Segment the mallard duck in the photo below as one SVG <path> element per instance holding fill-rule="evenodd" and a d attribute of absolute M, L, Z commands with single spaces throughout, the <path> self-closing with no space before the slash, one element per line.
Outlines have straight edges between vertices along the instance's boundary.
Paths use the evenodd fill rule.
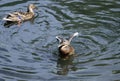
<path fill-rule="evenodd" d="M 74 33 L 69 39 L 70 40 L 65 39 L 61 37 L 57 36 L 56 37 L 59 41 L 60 45 L 59 43 L 58 47 L 60 54 L 61 57 L 66 57 L 70 55 L 73 55 L 74 53 L 74 48 L 70 45 L 72 44 L 70 44 L 72 39 L 76 36 L 78 36 L 78 32 Z"/>
<path fill-rule="evenodd" d="M 9 13 L 5 18 L 4 16 L 3 20 L 14 22 L 18 22 L 19 25 L 22 21 L 28 20 L 32 18 L 33 18 L 34 14 L 33 8 L 34 9 L 37 7 L 33 4 L 29 4 L 27 12 L 16 12 L 18 11 L 11 13 Z"/>

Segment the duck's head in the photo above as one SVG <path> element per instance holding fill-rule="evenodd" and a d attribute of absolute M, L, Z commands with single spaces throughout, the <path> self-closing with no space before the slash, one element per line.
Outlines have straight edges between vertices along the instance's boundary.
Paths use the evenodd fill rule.
<path fill-rule="evenodd" d="M 34 4 L 29 4 L 28 9 L 29 12 L 33 12 L 34 9 L 37 8 Z"/>
<path fill-rule="evenodd" d="M 37 7 L 33 4 L 29 4 L 29 8 L 34 9 Z"/>

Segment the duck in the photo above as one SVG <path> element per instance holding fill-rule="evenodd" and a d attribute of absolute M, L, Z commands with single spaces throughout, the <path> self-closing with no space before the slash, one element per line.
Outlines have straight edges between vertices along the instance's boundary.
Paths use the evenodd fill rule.
<path fill-rule="evenodd" d="M 13 22 L 17 22 L 19 24 L 22 22 L 33 18 L 35 13 L 34 12 L 33 10 L 37 7 L 33 4 L 29 4 L 28 6 L 28 10 L 25 12 L 21 12 L 17 11 L 10 13 L 9 12 L 7 16 L 3 18 L 3 20 Z"/>
<path fill-rule="evenodd" d="M 73 34 L 68 40 L 62 37 L 58 36 L 56 36 L 56 38 L 59 42 L 58 49 L 61 57 L 64 58 L 65 58 L 74 54 L 75 54 L 75 50 L 71 44 L 70 44 L 72 40 L 76 35 L 77 37 L 79 33 L 77 32 Z"/>

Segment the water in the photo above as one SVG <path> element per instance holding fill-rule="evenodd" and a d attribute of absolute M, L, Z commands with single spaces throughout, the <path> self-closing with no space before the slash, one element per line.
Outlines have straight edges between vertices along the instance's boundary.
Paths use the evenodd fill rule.
<path fill-rule="evenodd" d="M 1 18 L 0 25 L 0 81 L 58 81 L 113 81 L 120 81 L 120 5 L 120 1 L 118 0 L 61 0 L 7 0 L 0 0 L 0 20 Z M 32 22 L 30 21 L 24 22 L 20 27 L 17 25 L 13 25 L 8 28 L 7 29 L 4 25 L 5 22 L 1 19 L 8 13 L 17 10 L 21 10 L 25 11 L 28 4 L 33 3 L 39 8 L 35 12 L 35 18 Z M 57 46 L 59 42 L 54 38 L 59 35 L 67 37 L 75 32 L 79 32 L 79 36 L 74 38 L 71 43 L 75 49 L 77 57 L 71 58 L 68 60 L 63 60 L 59 59 L 58 54 Z"/>

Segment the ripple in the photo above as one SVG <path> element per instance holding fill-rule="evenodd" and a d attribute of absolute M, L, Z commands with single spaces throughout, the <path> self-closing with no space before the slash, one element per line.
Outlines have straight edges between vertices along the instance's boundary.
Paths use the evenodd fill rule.
<path fill-rule="evenodd" d="M 1 48 L 0 46 L 0 51 L 3 51 L 8 52 L 8 50 L 4 48 Z"/>
<path fill-rule="evenodd" d="M 120 9 L 118 8 L 111 8 L 110 10 L 114 12 L 120 12 Z"/>
<path fill-rule="evenodd" d="M 0 58 L 7 62 L 12 62 L 10 59 L 5 56 L 0 56 Z M 2 60 L 1 59 L 1 61 L 2 61 Z"/>
<path fill-rule="evenodd" d="M 44 80 L 44 79 L 38 76 L 30 75 L 25 75 L 27 74 L 23 75 L 25 74 L 20 74 L 13 72 L 4 70 L 0 70 L 1 74 L 8 75 L 6 76 L 12 76 L 25 79 L 34 79 L 38 80 L 39 79 Z M 12 74 L 13 75 L 11 75 L 11 74 Z"/>
<path fill-rule="evenodd" d="M 12 71 L 25 74 L 36 74 L 36 72 L 25 71 L 21 70 L 22 71 L 13 69 L 9 68 L 5 68 L 7 67 L 1 69 Z"/>
<path fill-rule="evenodd" d="M 5 81 L 5 80 L 0 78 L 0 81 Z"/>
<path fill-rule="evenodd" d="M 115 74 L 119 74 L 120 72 L 120 70 L 113 70 L 112 73 Z"/>

